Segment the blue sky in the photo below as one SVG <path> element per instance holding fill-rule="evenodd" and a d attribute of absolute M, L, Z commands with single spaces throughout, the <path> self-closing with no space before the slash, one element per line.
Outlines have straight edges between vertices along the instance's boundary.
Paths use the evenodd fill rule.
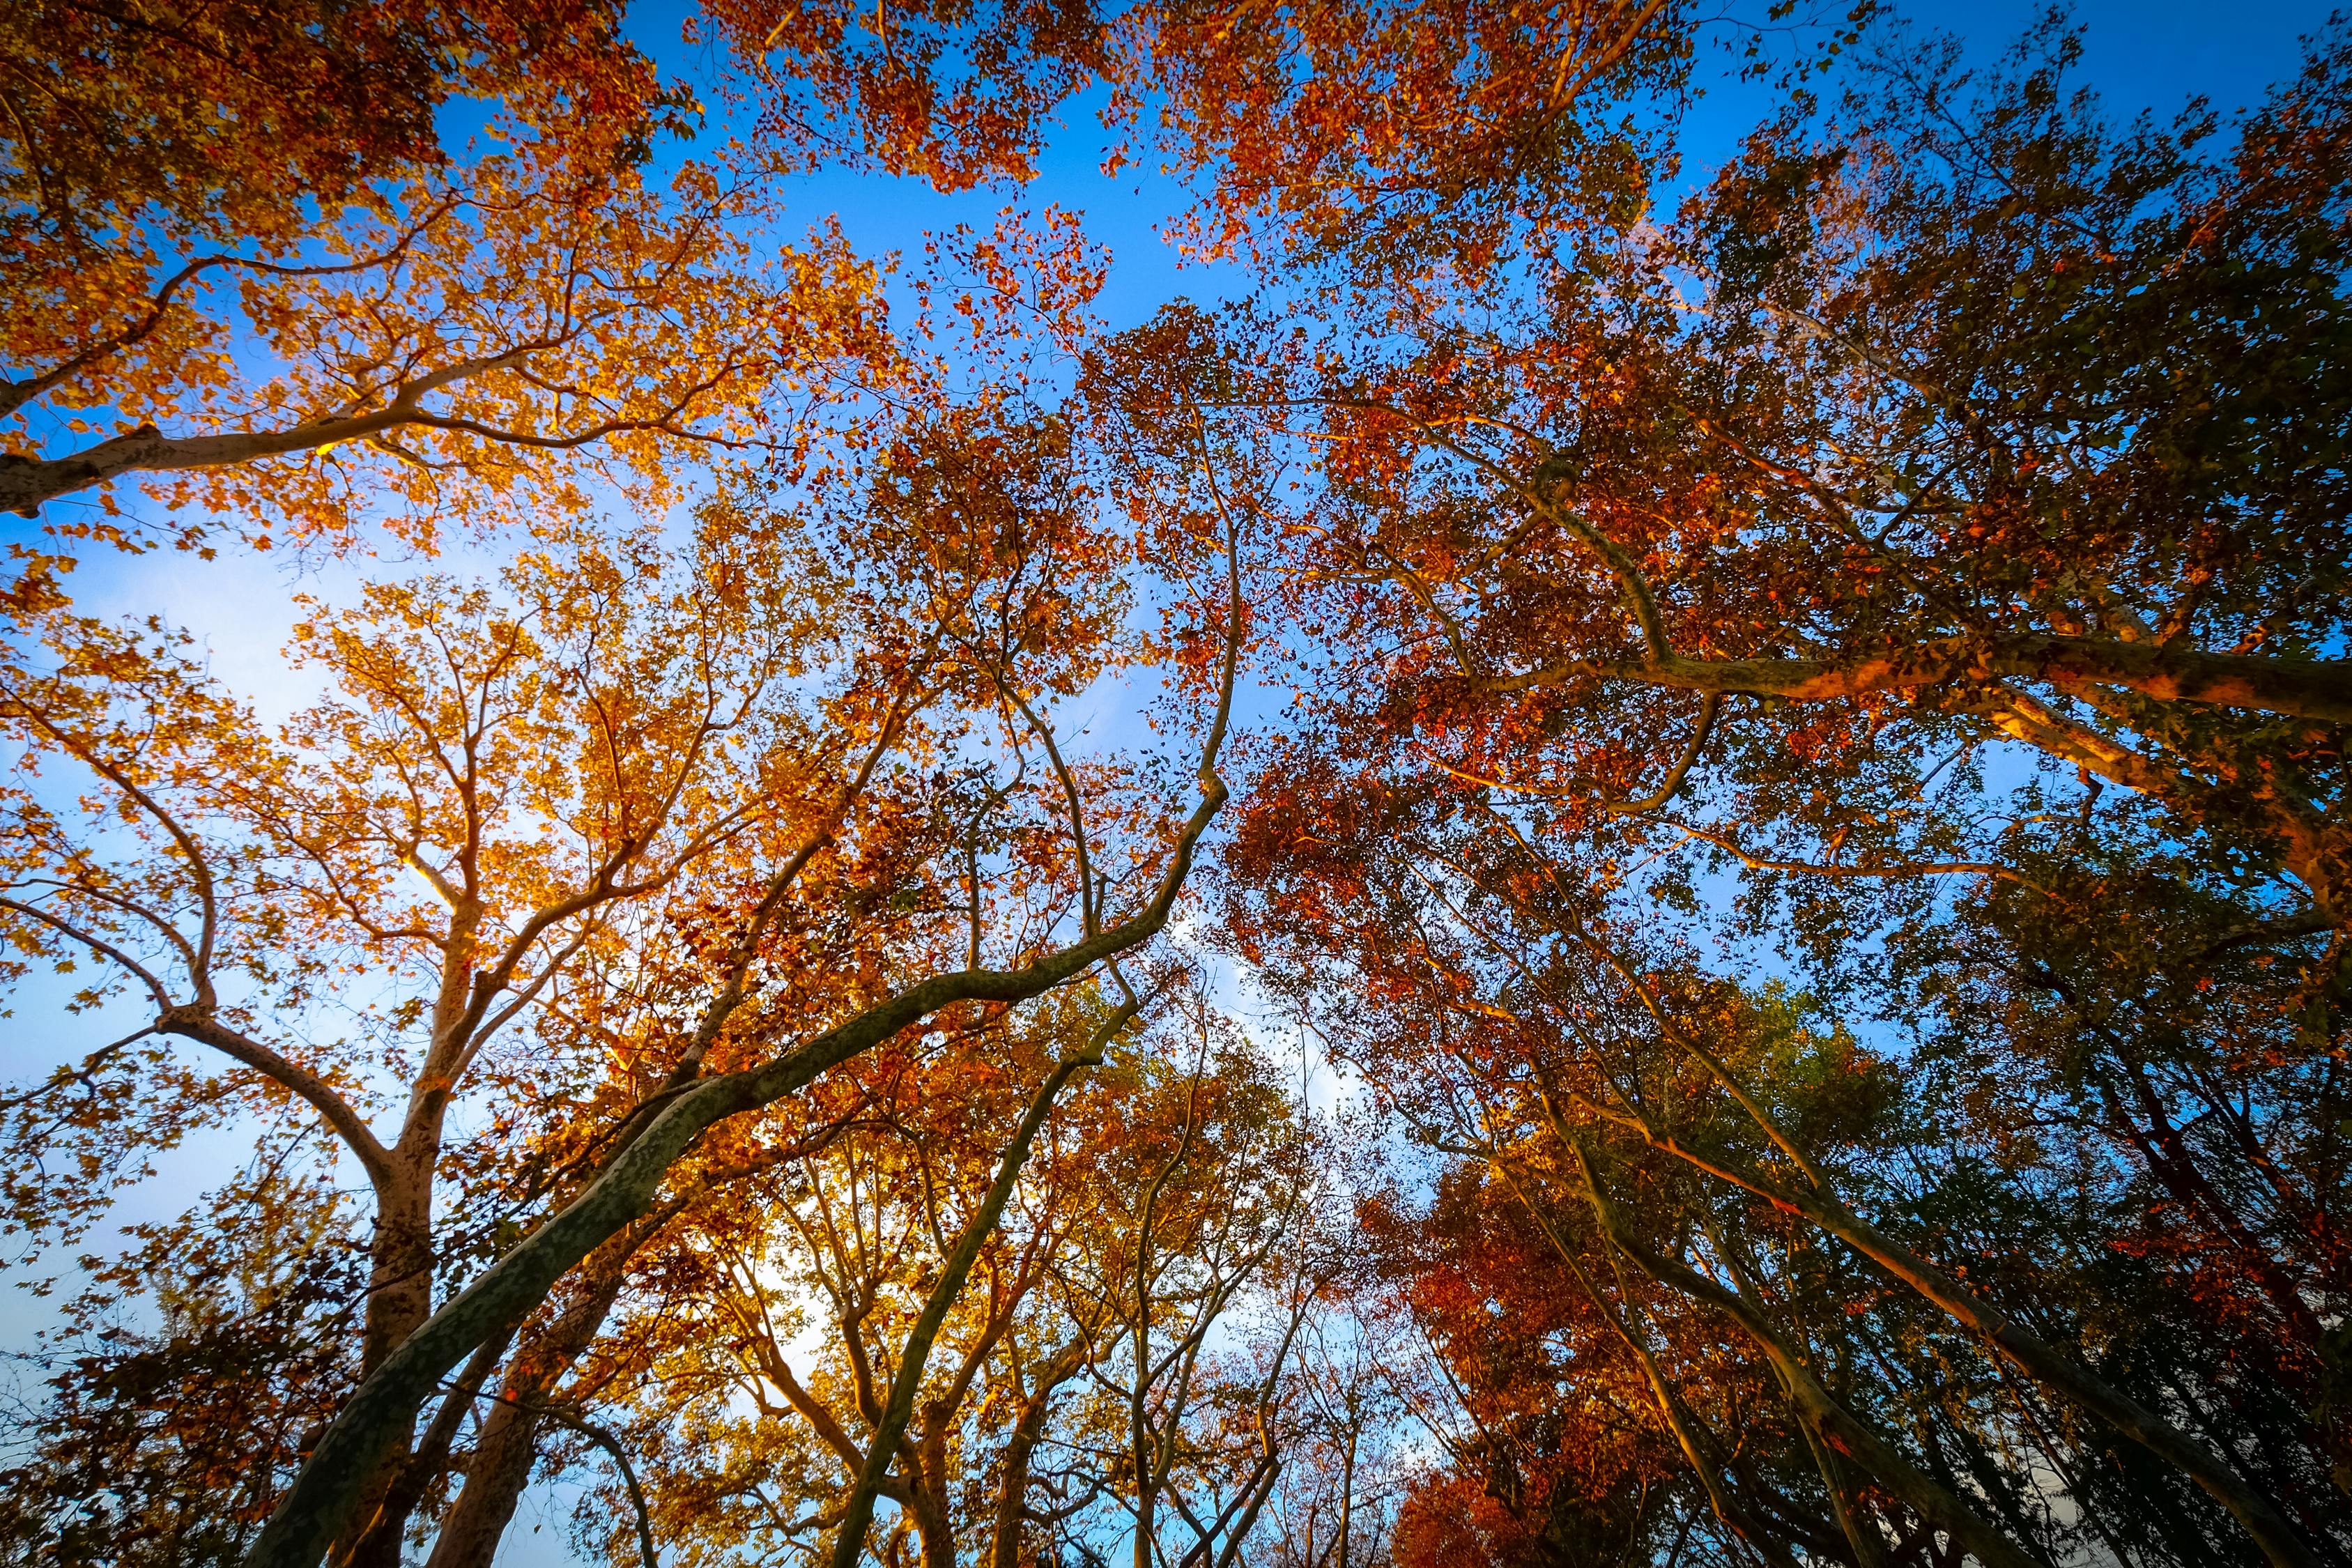
<path fill-rule="evenodd" d="M 943 198 L 914 180 L 834 174 L 803 181 L 803 212 L 812 220 L 836 216 L 852 240 L 870 254 L 894 249 L 919 255 L 925 231 L 961 221 L 983 227 L 1007 198 L 1034 206 L 1051 203 L 1085 213 L 1092 235 L 1113 248 L 1117 265 L 1098 309 L 1113 327 L 1131 325 L 1180 295 L 1204 300 L 1250 286 L 1234 268 L 1182 268 L 1157 230 L 1183 200 L 1174 184 L 1143 170 L 1111 180 L 1098 171 L 1103 138 L 1088 99 L 1066 111 L 1032 186 L 1016 194 L 986 190 Z M 2322 25 L 2333 7 L 2324 0 L 2245 0 L 2232 6 L 2179 0 L 2084 0 L 2072 7 L 2086 36 L 2081 79 L 2096 88 L 2119 119 L 2146 107 L 2166 119 L 2199 93 L 2224 112 L 2258 102 L 2268 86 L 2297 68 L 2299 37 Z M 1896 8 L 1920 26 L 1955 33 L 1966 40 L 1972 57 L 1989 60 L 2049 8 L 2043 0 L 1927 0 Z M 1709 89 L 1687 123 L 1686 180 L 1701 178 L 1732 149 L 1765 100 L 1731 79 L 1720 55 L 1701 68 Z M 677 43 L 683 6 L 676 0 L 640 5 L 633 32 L 669 69 L 691 71 L 695 55 Z"/>
<path fill-rule="evenodd" d="M 1098 170 L 1102 132 L 1084 109 L 1073 112 L 1047 152 L 1038 182 L 1025 191 L 940 197 L 913 181 L 835 174 L 803 180 L 797 205 L 810 224 L 834 216 L 862 251 L 919 254 L 926 231 L 964 221 L 984 228 L 1008 197 L 1034 207 L 1051 203 L 1086 214 L 1091 233 L 1114 251 L 1113 277 L 1097 308 L 1113 327 L 1133 324 L 1180 295 L 1204 300 L 1247 290 L 1251 283 L 1234 268 L 1182 268 L 1157 232 L 1181 202 L 1181 192 L 1149 172 L 1108 180 Z M 2297 37 L 2325 22 L 2330 7 L 2317 0 L 2246 0 L 2238 5 L 2089 0 L 2075 8 L 2087 37 L 2082 79 L 2097 89 L 2118 117 L 2147 108 L 2166 118 L 2200 92 L 2225 112 L 2258 101 L 2268 85 L 2297 68 Z M 316 569 L 331 585 L 348 579 L 350 566 L 316 566 L 230 551 L 215 563 L 165 552 L 135 559 L 92 557 L 75 583 L 88 607 L 104 613 L 159 613 L 192 626 L 213 646 L 215 667 L 230 684 L 262 697 L 265 711 L 291 706 L 297 690 L 285 679 L 278 653 L 294 613 L 286 597 L 299 574 Z M 0 1050 L 0 1079 L 25 1079 L 84 1048 L 101 1025 L 62 1024 L 37 985 L 18 997 Z M 1904 8 L 1917 23 L 1961 34 L 1978 57 L 1989 59 L 2044 8 L 2030 0 L 1937 0 Z M 1694 114 L 1686 178 L 1699 178 L 1734 145 L 1759 100 L 1724 79 Z M 529 1526 L 544 1512 L 528 1506 L 499 1561 L 514 1565 L 562 1563 L 560 1526 L 533 1536 Z M 680 69 L 691 63 L 676 46 L 678 7 L 667 0 L 643 12 L 638 36 Z M 203 1147 L 168 1163 L 170 1195 L 147 1194 L 158 1207 L 211 1179 L 220 1151 Z M 19 1343 L 40 1312 L 24 1300 L 0 1299 L 0 1344 Z M 541 1500 L 559 1515 L 569 1500 L 559 1494 Z"/>

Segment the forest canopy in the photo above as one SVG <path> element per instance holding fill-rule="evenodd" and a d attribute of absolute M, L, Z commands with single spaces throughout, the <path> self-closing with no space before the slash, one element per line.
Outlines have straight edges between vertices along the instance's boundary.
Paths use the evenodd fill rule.
<path fill-rule="evenodd" d="M 2260 97 L 2157 113 L 2102 96 L 2077 20 L 2053 10 L 2011 38 L 1958 37 L 1876 4 L 1664 0 L 28 0 L 0 14 L 1 973 L 10 1023 L 0 1135 L 12 1380 L 0 1449 L 0 1562 L 490 1568 L 549 1518 L 583 1563 L 903 1568 L 2310 1567 L 2352 1561 L 2352 24 L 2329 19 Z M 1177 283 L 1139 310 L 1118 292 L 1147 189 Z M 945 215 L 913 248 L 872 244 L 855 201 Z"/>

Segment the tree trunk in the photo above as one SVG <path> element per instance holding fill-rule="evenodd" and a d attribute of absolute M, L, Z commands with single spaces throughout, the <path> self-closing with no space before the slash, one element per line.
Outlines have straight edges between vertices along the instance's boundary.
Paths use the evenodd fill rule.
<path fill-rule="evenodd" d="M 2236 1518 L 2273 1568 L 2312 1568 L 2312 1550 L 2269 1500 L 2246 1481 L 2222 1455 L 2106 1382 L 1853 1213 L 1774 1121 L 1714 1055 L 1686 1037 L 1680 1042 L 1740 1104 L 1757 1126 L 1799 1165 L 1813 1186 L 1789 1189 L 1703 1157 L 1638 1116 L 1632 1118 L 1648 1144 L 1801 1216 L 1875 1263 L 1969 1331 L 1982 1336 L 2024 1372 L 2073 1405 L 2106 1423 L 2198 1484 Z M 1554 1127 L 1564 1140 L 1570 1137 L 1563 1123 Z"/>
<path fill-rule="evenodd" d="M 399 1138 L 385 1157 L 383 1174 L 375 1183 L 376 1212 L 362 1350 L 361 1380 L 369 1378 L 432 1316 L 435 1249 L 433 1198 L 446 1110 L 459 1058 L 481 907 L 469 893 L 454 901 L 428 1051 L 411 1091 Z M 362 1482 L 358 1504 L 329 1552 L 329 1561 L 344 1568 L 363 1568 L 362 1548 L 390 1533 L 395 1541 L 405 1519 L 383 1520 L 413 1459 L 415 1405 L 411 1405 L 405 1425 L 397 1428 Z"/>
<path fill-rule="evenodd" d="M 1075 1338 L 1041 1368 L 1038 1384 L 1024 1405 L 1003 1456 L 1003 1468 L 989 1558 L 990 1568 L 1021 1568 L 1021 1549 L 1032 1457 L 1042 1437 L 1055 1392 L 1085 1364 L 1085 1342 Z"/>
<path fill-rule="evenodd" d="M 488 1568 L 533 1468 L 541 1409 L 562 1377 L 594 1341 L 624 1282 L 626 1264 L 646 1234 L 633 1227 L 607 1242 L 587 1261 L 579 1296 L 540 1332 L 527 1336 L 483 1421 L 462 1489 L 443 1521 L 426 1568 Z"/>
<path fill-rule="evenodd" d="M 369 1283 L 363 1319 L 361 1373 L 363 1379 L 377 1369 L 432 1313 L 432 1179 L 438 1141 L 405 1138 L 388 1153 L 385 1177 L 377 1184 L 375 1230 L 372 1242 Z M 375 1462 L 346 1531 L 331 1550 L 330 1562 L 352 1568 L 411 1455 L 414 1442 L 414 1411 L 409 1421 Z"/>
<path fill-rule="evenodd" d="M 503 1332 L 484 1343 L 442 1401 L 434 1420 L 387 1490 L 373 1521 L 360 1536 L 348 1559 L 352 1568 L 400 1568 L 403 1543 L 409 1521 L 431 1484 L 447 1471 L 450 1449 L 485 1382 L 502 1359 L 513 1336 Z"/>
<path fill-rule="evenodd" d="M 680 1089 L 614 1155 L 585 1190 L 501 1258 L 407 1340 L 356 1389 L 281 1498 L 277 1510 L 245 1555 L 246 1568 L 312 1568 L 359 1508 L 366 1468 L 413 1427 L 415 1410 L 447 1373 L 488 1337 L 532 1311 L 567 1272 L 647 1214 L 672 1166 L 713 1123 L 777 1100 L 948 1005 L 963 1001 L 1020 1002 L 1045 994 L 1159 934 L 1171 920 L 1199 839 L 1229 795 L 1213 771 L 1213 744 L 1202 769 L 1202 801 L 1180 832 L 1151 901 L 1129 920 L 1009 972 L 981 971 L 929 975 L 765 1063 Z"/>
<path fill-rule="evenodd" d="M 1742 1294 L 1654 1251 L 1626 1225 L 1602 1190 L 1590 1157 L 1580 1145 L 1577 1152 L 1585 1193 L 1602 1230 L 1623 1254 L 1658 1282 L 1722 1310 L 1735 1321 L 1765 1356 L 1811 1437 L 1865 1474 L 1934 1529 L 1948 1531 L 1989 1568 L 2047 1568 L 2010 1541 L 1959 1498 L 1922 1472 L 1827 1393 L 1753 1302 Z"/>

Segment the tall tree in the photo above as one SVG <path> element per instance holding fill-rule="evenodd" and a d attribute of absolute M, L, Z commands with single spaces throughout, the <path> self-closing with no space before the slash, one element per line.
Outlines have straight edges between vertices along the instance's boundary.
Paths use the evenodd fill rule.
<path fill-rule="evenodd" d="M 17 749 L 0 909 L 15 964 L 97 969 L 77 1005 L 140 1006 L 144 1030 L 10 1100 L 12 1221 L 62 1243 L 189 1131 L 244 1118 L 268 1157 L 142 1243 L 169 1310 L 131 1326 L 132 1266 L 98 1271 L 72 1308 L 9 1530 L 77 1552 L 383 1565 L 429 1540 L 439 1568 L 487 1563 L 536 1464 L 613 1466 L 616 1553 L 1041 1562 L 1131 1551 L 1139 1566 L 1404 1562 L 2318 1563 L 2350 1552 L 2343 1058 L 2352 850 L 2344 818 L 2346 37 L 2326 31 L 2259 113 L 2114 124 L 2074 82 L 2076 37 L 2046 20 L 1991 70 L 1883 16 L 1607 5 L 710 4 L 690 19 L 727 147 L 596 5 L 75 11 L 2 23 L 12 411 L 0 500 L 44 511 L 50 543 L 19 552 L 1 715 Z M 793 173 L 856 166 L 958 191 L 1034 179 L 1056 114 L 1102 103 L 1114 162 L 1158 156 L 1191 187 L 1181 242 L 1259 268 L 1257 298 L 1097 336 L 1103 259 L 1066 212 L 943 237 L 909 322 L 837 237 L 777 245 Z M 297 649 L 332 692 L 285 726 L 262 725 L 164 625 L 78 616 L 60 579 L 77 532 L 141 545 L 161 516 L 184 545 L 472 527 L 510 563 L 490 583 L 420 575 L 307 610 Z M 1367 1119 L 1351 1240 L 1286 1093 L 1205 1008 L 1136 994 L 1218 810 L 1238 661 L 1250 642 L 1278 661 L 1212 942 L 1328 1047 Z M 1686 98 L 1717 42 L 1774 102 L 1729 164 L 1664 215 Z M 1069 715 L 1156 672 L 1166 752 L 1078 755 Z M 692 528 L 614 531 L 594 511 L 692 497 Z M 212 1429 L 223 1412 L 268 1435 L 245 1472 Z M 1382 1421 L 1414 1422 L 1427 1465 L 1381 1458 Z M 791 1294 L 830 1303 L 812 1342 Z"/>

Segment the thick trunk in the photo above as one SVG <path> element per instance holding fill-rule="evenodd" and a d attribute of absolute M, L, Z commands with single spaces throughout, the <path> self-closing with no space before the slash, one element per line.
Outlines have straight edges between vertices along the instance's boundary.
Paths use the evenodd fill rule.
<path fill-rule="evenodd" d="M 1154 1568 L 1155 1555 L 1153 1548 L 1156 1528 L 1156 1489 L 1147 1484 L 1139 1484 L 1137 1508 L 1137 1530 L 1133 1552 L 1134 1568 Z"/>
<path fill-rule="evenodd" d="M 370 1281 L 363 1319 L 361 1372 L 364 1380 L 432 1315 L 432 1174 L 437 1147 L 406 1138 L 389 1153 L 384 1176 L 377 1183 L 375 1231 L 371 1247 Z M 331 1549 L 330 1560 L 347 1568 L 359 1568 L 361 1545 L 371 1534 L 412 1454 L 415 1412 L 412 1406 L 408 1419 L 370 1465 L 346 1529 Z"/>
<path fill-rule="evenodd" d="M 455 900 L 434 1013 L 431 1042 L 411 1093 L 398 1141 L 386 1152 L 375 1181 L 376 1213 L 362 1351 L 362 1379 L 370 1377 L 432 1316 L 435 1255 L 434 1188 L 456 1065 L 463 1055 L 463 1023 L 473 974 L 471 963 L 481 917 L 480 904 L 467 895 Z M 388 1549 L 394 1558 L 412 1500 L 399 1497 L 414 1468 L 414 1405 L 405 1429 L 399 1429 L 364 1473 L 358 1503 L 330 1551 L 330 1560 L 344 1568 L 380 1568 Z"/>
<path fill-rule="evenodd" d="M 919 1436 L 914 1446 L 916 1473 L 910 1489 L 923 1568 L 956 1568 L 957 1557 L 955 1526 L 946 1442 L 961 1399 L 949 1397 L 927 1401 L 923 1407 Z"/>
<path fill-rule="evenodd" d="M 488 1568 L 513 1515 L 534 1463 L 540 1418 L 534 1411 L 509 1401 L 545 1390 L 536 1378 L 519 1382 L 510 1376 L 486 1416 L 467 1467 L 464 1487 L 438 1530 L 427 1568 Z"/>
<path fill-rule="evenodd" d="M 917 1494 L 919 1503 L 913 1511 L 921 1562 L 925 1568 L 955 1568 L 957 1561 L 956 1542 L 952 1518 L 941 1497 L 926 1489 Z"/>
<path fill-rule="evenodd" d="M 1845 1473 L 1846 1468 L 1823 1442 L 1818 1430 L 1810 1423 L 1802 1428 L 1807 1444 L 1822 1478 L 1833 1519 L 1853 1554 L 1856 1568 L 1886 1568 L 1885 1542 L 1874 1516 L 1868 1509 L 1865 1500 Z"/>
<path fill-rule="evenodd" d="M 400 1568 L 402 1549 L 410 1520 L 432 1484 L 446 1472 L 451 1447 L 484 1384 L 503 1357 L 510 1336 L 501 1333 L 480 1347 L 449 1393 L 445 1395 L 432 1423 L 385 1493 L 373 1520 L 349 1555 L 350 1568 Z"/>
<path fill-rule="evenodd" d="M 390 1153 L 388 1180 L 379 1190 L 363 1331 L 362 1376 L 371 1374 L 432 1312 L 433 1254 L 432 1176 L 438 1144 L 420 1148 L 405 1141 Z"/>

